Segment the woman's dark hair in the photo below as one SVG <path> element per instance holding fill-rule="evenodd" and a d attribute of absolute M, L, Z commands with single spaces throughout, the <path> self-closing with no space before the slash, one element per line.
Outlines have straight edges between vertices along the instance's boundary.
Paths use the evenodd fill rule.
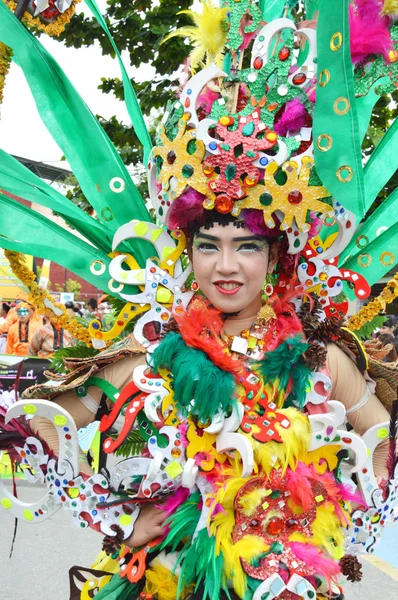
<path fill-rule="evenodd" d="M 5 313 L 8 314 L 9 311 L 11 307 L 10 306 L 10 305 L 4 302 L 2 304 L 2 308 Z"/>
<path fill-rule="evenodd" d="M 96 310 L 98 308 L 98 304 L 96 299 L 94 298 L 90 298 L 87 303 L 88 306 L 92 308 L 92 310 Z"/>
<path fill-rule="evenodd" d="M 73 309 L 74 307 L 74 303 L 71 301 L 66 301 L 65 304 L 65 308 L 69 309 Z"/>

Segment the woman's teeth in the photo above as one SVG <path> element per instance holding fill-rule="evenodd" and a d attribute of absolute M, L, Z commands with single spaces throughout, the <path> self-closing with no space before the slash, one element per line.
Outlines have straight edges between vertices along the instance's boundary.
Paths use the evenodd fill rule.
<path fill-rule="evenodd" d="M 242 284 L 234 283 L 218 283 L 217 285 L 222 288 L 226 290 L 232 290 L 240 286 Z"/>

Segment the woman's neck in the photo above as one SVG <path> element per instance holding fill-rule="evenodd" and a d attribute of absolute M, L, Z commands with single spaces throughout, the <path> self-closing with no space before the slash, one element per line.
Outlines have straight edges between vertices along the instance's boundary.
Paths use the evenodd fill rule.
<path fill-rule="evenodd" d="M 240 334 L 243 331 L 250 328 L 253 323 L 256 319 L 258 313 L 262 305 L 261 300 L 261 296 L 260 296 L 254 300 L 254 301 L 241 311 L 238 313 L 226 318 L 224 328 L 225 332 L 229 335 L 235 336 Z"/>

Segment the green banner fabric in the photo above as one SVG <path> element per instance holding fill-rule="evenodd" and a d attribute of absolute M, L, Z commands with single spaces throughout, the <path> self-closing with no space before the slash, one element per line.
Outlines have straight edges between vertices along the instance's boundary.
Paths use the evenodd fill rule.
<path fill-rule="evenodd" d="M 350 53 L 348 18 L 348 0 L 333 2 L 329 0 L 321 0 L 320 5 L 317 29 L 318 67 L 318 80 L 313 130 L 315 163 L 322 182 L 335 199 L 361 219 L 366 210 L 365 195 L 362 166 L 361 143 L 354 91 L 353 70 Z"/>

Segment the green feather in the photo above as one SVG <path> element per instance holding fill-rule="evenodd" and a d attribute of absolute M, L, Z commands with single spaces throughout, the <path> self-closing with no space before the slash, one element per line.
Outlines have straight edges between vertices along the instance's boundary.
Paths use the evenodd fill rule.
<path fill-rule="evenodd" d="M 371 321 L 367 322 L 359 329 L 354 332 L 357 337 L 361 340 L 366 339 L 371 339 L 373 332 L 377 329 L 382 327 L 387 318 L 385 315 L 376 315 Z"/>
<path fill-rule="evenodd" d="M 186 345 L 180 334 L 171 331 L 164 339 L 153 354 L 153 366 L 156 373 L 162 367 L 170 370 L 173 376 L 174 395 L 178 406 L 184 415 L 190 414 L 195 416 L 202 422 L 209 422 L 220 407 L 224 413 L 229 413 L 235 402 L 233 397 L 234 387 L 234 378 L 232 374 L 216 367 L 202 351 Z"/>
<path fill-rule="evenodd" d="M 308 345 L 299 334 L 279 344 L 281 345 L 272 352 L 266 352 L 262 361 L 258 362 L 255 367 L 256 372 L 264 378 L 265 383 L 273 383 L 275 379 L 279 379 L 280 389 L 287 390 L 289 382 L 293 385 L 286 404 L 291 403 L 293 399 L 295 403 L 300 408 L 304 407 L 305 398 L 310 382 L 311 372 L 305 363 L 302 355 L 308 349 Z"/>

